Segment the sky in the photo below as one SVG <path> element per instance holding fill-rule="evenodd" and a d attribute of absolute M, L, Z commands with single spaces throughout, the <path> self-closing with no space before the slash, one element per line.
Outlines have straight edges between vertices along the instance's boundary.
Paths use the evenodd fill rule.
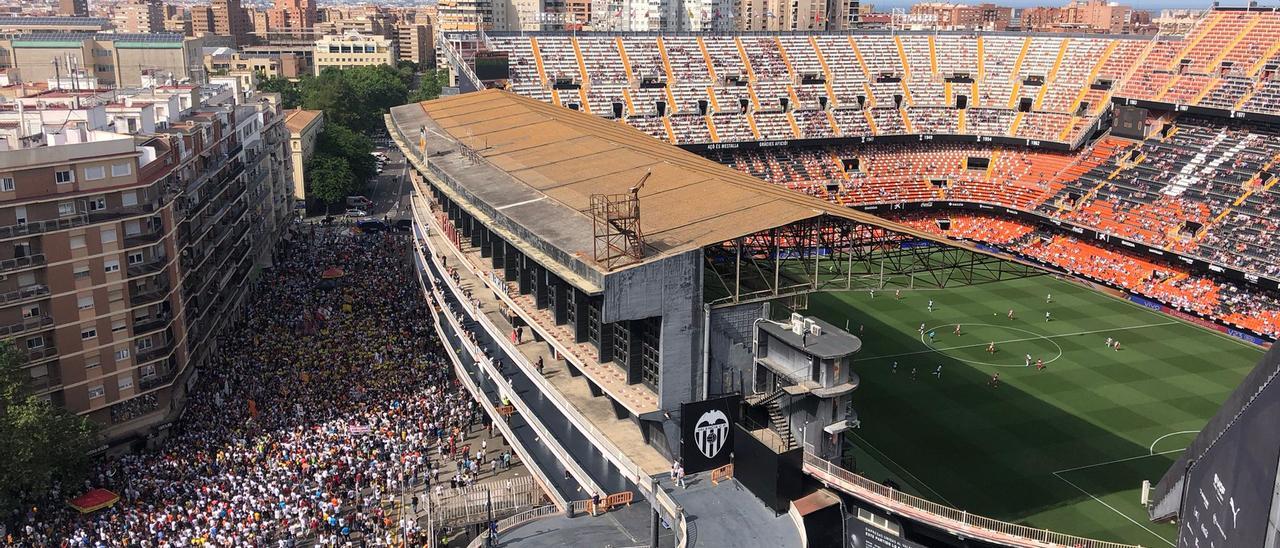
<path fill-rule="evenodd" d="M 1161 9 L 1177 9 L 1184 8 L 1207 9 L 1211 4 L 1211 0 L 1118 0 L 1119 3 L 1125 4 L 1137 9 L 1146 10 L 1158 13 Z M 1022 8 L 1022 7 L 1065 5 L 1068 1 L 1046 0 L 986 0 L 997 4 Z M 917 0 L 861 0 L 865 3 L 875 4 L 878 12 L 894 8 L 909 8 Z M 1221 5 L 1225 7 L 1234 6 L 1246 6 L 1248 0 L 1222 0 Z M 1264 0 L 1259 2 L 1259 6 L 1275 7 L 1280 3 L 1275 0 Z M 958 3 L 980 3 L 980 0 L 958 0 Z"/>

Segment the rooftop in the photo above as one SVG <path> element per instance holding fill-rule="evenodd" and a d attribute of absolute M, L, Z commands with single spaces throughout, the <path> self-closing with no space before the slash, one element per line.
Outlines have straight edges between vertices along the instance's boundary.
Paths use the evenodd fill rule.
<path fill-rule="evenodd" d="M 323 114 L 323 111 L 315 110 L 292 109 L 285 112 L 285 122 L 286 126 L 291 133 L 299 133 L 309 126 L 318 118 Z"/>
<path fill-rule="evenodd" d="M 609 271 L 594 259 L 593 221 L 589 213 L 591 194 L 624 194 L 647 173 L 652 173 L 639 193 L 640 225 L 646 247 L 642 264 L 824 214 L 858 221 L 957 247 L 975 248 L 914 230 L 870 215 L 795 193 L 658 140 L 628 125 L 499 90 L 487 90 L 392 108 L 391 120 L 413 147 L 425 131 L 426 161 L 432 171 L 445 174 L 465 197 L 491 217 L 508 219 L 524 240 L 526 252 L 541 253 L 551 247 L 557 256 L 569 257 L 601 276 Z M 463 146 L 474 154 L 461 154 Z M 479 164 L 468 156 L 482 158 Z"/>
<path fill-rule="evenodd" d="M 770 321 L 763 321 L 759 323 L 761 329 L 773 337 L 780 340 L 793 347 L 802 350 L 806 353 L 821 358 L 837 358 L 855 353 L 861 349 L 862 343 L 860 339 L 829 323 L 820 319 L 806 316 L 805 321 L 811 321 L 821 328 L 820 334 L 814 335 L 806 331 L 802 334 L 798 334 L 793 331 L 790 323 L 777 323 Z"/>

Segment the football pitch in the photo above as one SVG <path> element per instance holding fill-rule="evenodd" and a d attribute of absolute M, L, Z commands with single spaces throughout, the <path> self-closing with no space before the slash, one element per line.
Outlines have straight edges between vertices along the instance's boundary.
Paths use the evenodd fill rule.
<path fill-rule="evenodd" d="M 1149 523 L 1139 499 L 1142 479 L 1156 482 L 1264 352 L 1256 347 L 1047 275 L 980 285 L 934 290 L 904 290 L 899 300 L 892 291 L 846 291 L 811 295 L 806 311 L 860 336 L 864 344 L 853 366 L 862 380 L 852 398 L 862 426 L 846 434 L 858 470 L 874 480 L 892 479 L 908 492 L 976 514 L 1087 537 L 1153 547 L 1173 545 L 1177 531 L 1173 525 Z M 1106 346 L 1108 337 L 1121 343 L 1119 351 Z M 1001 375 L 998 386 L 989 382 L 994 373 Z M 1036 370 L 1035 359 L 1044 361 L 1046 369 Z M 1023 366 L 1029 353 L 1033 366 Z"/>

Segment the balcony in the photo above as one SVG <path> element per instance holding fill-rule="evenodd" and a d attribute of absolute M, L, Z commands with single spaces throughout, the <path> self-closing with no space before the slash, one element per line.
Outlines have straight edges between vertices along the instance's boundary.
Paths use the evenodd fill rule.
<path fill-rule="evenodd" d="M 0 261 L 0 274 L 41 265 L 45 264 L 46 260 L 44 253 L 37 253 L 23 257 L 17 257 Z"/>
<path fill-rule="evenodd" d="M 0 294 L 0 306 L 4 306 L 47 296 L 51 293 L 47 286 L 38 284 L 29 286 L 13 291 L 2 294 Z"/>
<path fill-rule="evenodd" d="M 59 375 L 53 373 L 56 368 L 51 368 L 50 374 L 39 378 L 32 378 L 27 385 L 30 390 L 36 393 L 48 391 L 62 385 L 62 381 Z"/>
<path fill-rule="evenodd" d="M 0 226 L 0 239 L 3 239 L 40 234 L 53 231 L 67 229 L 86 225 L 89 221 L 89 217 L 85 212 L 74 215 L 54 219 L 22 223 L 6 226 Z"/>
<path fill-rule="evenodd" d="M 131 299 L 130 301 L 132 306 L 139 306 L 155 302 L 163 299 L 169 293 L 171 286 L 166 279 L 164 283 L 144 289 L 137 289 L 131 288 Z"/>
<path fill-rule="evenodd" d="M 160 240 L 164 234 L 164 230 L 153 230 L 143 233 L 124 237 L 124 246 L 128 248 L 154 243 Z"/>
<path fill-rule="evenodd" d="M 167 355 L 173 351 L 174 347 L 171 341 L 167 341 L 157 344 L 151 348 L 144 351 L 138 351 L 135 356 L 136 363 L 143 364 L 158 359 Z"/>
<path fill-rule="evenodd" d="M 54 322 L 52 316 L 41 315 L 25 319 L 21 322 L 6 326 L 0 327 L 0 337 L 10 337 L 21 333 L 43 329 L 53 326 Z"/>
<path fill-rule="evenodd" d="M 154 273 L 163 269 L 169 260 L 165 257 L 159 257 L 150 261 L 133 265 L 127 266 L 127 273 L 129 277 L 136 277 Z"/>
<path fill-rule="evenodd" d="M 155 213 L 159 207 L 159 203 L 143 203 L 130 206 L 120 207 L 88 212 L 87 222 L 92 223 L 100 222 L 141 215 Z"/>
<path fill-rule="evenodd" d="M 51 345 L 47 345 L 39 348 L 29 349 L 23 353 L 27 359 L 23 363 L 32 363 L 58 355 L 58 351 L 56 347 Z"/>
<path fill-rule="evenodd" d="M 138 383 L 140 390 L 144 391 L 169 384 L 176 378 L 177 370 L 168 366 L 164 366 L 165 371 L 162 373 L 142 378 Z M 162 368 L 158 364 L 157 369 Z"/>
<path fill-rule="evenodd" d="M 133 335 L 136 336 L 146 334 L 167 326 L 172 321 L 172 314 L 163 314 L 158 316 L 150 318 L 140 322 L 135 322 L 133 326 Z"/>

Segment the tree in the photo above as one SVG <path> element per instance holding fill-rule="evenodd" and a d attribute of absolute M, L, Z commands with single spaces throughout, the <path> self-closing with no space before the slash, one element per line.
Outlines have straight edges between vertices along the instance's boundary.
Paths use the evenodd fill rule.
<path fill-rule="evenodd" d="M 299 88 L 299 84 L 278 76 L 273 77 L 260 80 L 258 87 L 260 91 L 271 93 L 280 93 L 283 107 L 290 109 L 296 108 L 301 104 L 302 98 L 302 94 Z"/>
<path fill-rule="evenodd" d="M 87 475 L 89 464 L 88 453 L 97 441 L 97 425 L 86 418 L 71 413 L 29 393 L 25 386 L 26 374 L 21 368 L 23 357 L 9 342 L 0 343 L 0 448 L 0 498 L 0 515 L 5 515 L 43 493 L 56 483 L 70 487 L 78 485 Z"/>
<path fill-rule="evenodd" d="M 307 170 L 307 178 L 310 185 L 308 192 L 329 206 L 343 202 L 345 198 L 359 190 L 363 186 L 358 184 L 352 171 L 346 159 L 325 153 L 317 153 L 312 159 Z"/>
<path fill-rule="evenodd" d="M 448 74 L 446 70 L 430 69 L 422 74 L 419 81 L 419 86 L 409 98 L 409 102 L 419 102 L 439 98 L 444 86 L 448 81 Z"/>
<path fill-rule="evenodd" d="M 372 155 L 374 147 L 369 138 L 342 125 L 332 124 L 327 124 L 319 137 L 316 148 L 332 156 L 340 157 L 346 160 L 356 180 L 362 182 L 367 181 L 376 175 L 376 161 Z"/>
<path fill-rule="evenodd" d="M 345 69 L 327 68 L 317 77 L 301 82 L 302 108 L 325 111 L 326 125 L 333 123 L 346 126 L 358 132 L 364 133 L 384 127 L 383 116 L 391 107 L 406 103 L 408 98 L 408 87 L 395 67 L 386 65 L 353 67 Z"/>

